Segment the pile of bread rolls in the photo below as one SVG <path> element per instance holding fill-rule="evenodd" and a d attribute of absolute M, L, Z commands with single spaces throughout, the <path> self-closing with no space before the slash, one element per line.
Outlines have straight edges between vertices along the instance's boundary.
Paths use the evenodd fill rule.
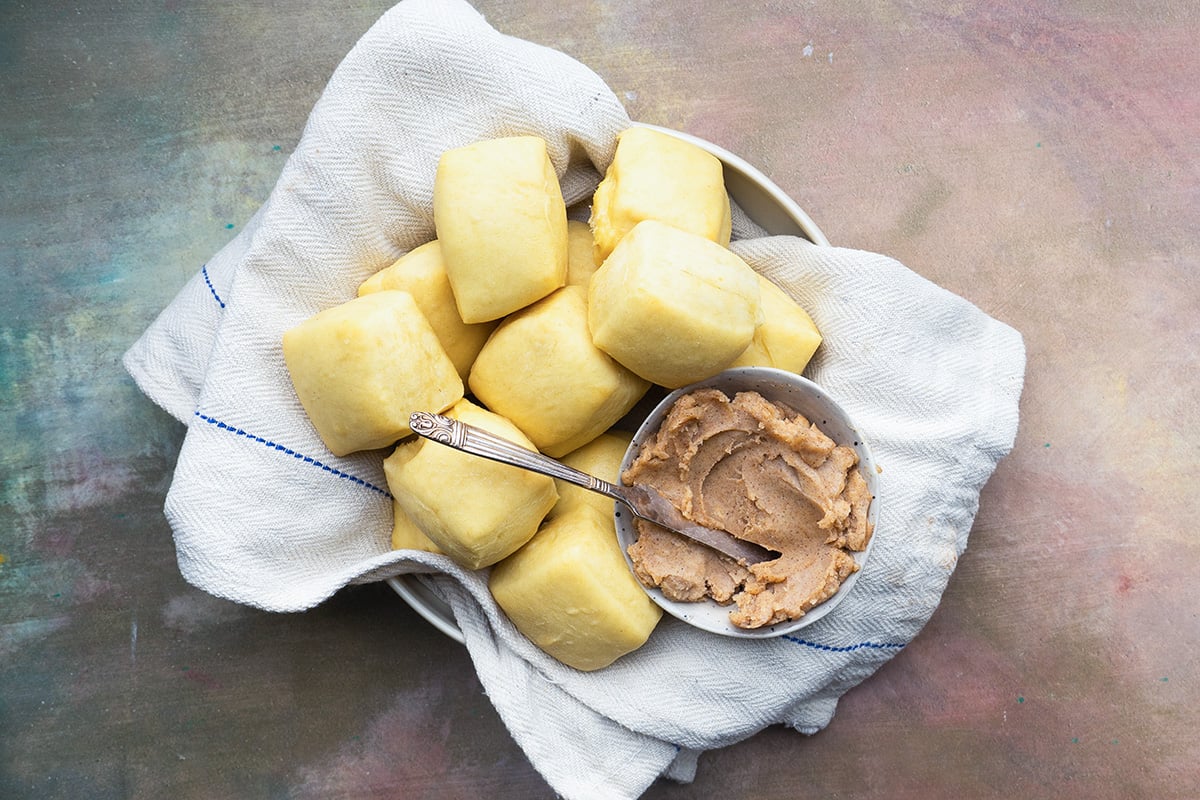
<path fill-rule="evenodd" d="M 800 373 L 822 340 L 811 319 L 794 301 L 729 250 L 730 206 L 720 161 L 695 145 L 651 128 L 633 127 L 621 133 L 614 159 L 594 194 L 589 223 L 570 220 L 544 140 L 530 136 L 492 139 L 444 152 L 433 185 L 436 240 L 416 248 L 360 285 L 357 298 L 323 311 L 283 334 L 283 353 L 297 396 L 320 437 L 335 455 L 393 447 L 384 464 L 395 515 L 392 547 L 440 552 L 468 569 L 488 569 L 491 593 L 519 631 L 552 656 L 579 670 L 596 670 L 644 644 L 662 615 L 627 568 L 615 536 L 611 501 L 550 478 L 475 457 L 409 434 L 409 414 L 419 410 L 446 414 L 614 482 L 631 435 L 612 428 L 654 384 L 675 389 L 734 366 L 766 365 Z"/>

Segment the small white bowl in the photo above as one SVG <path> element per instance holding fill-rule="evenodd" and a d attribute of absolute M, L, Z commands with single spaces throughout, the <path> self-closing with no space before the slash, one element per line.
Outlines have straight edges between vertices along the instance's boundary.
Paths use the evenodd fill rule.
<path fill-rule="evenodd" d="M 805 238 L 818 245 L 830 246 L 828 239 L 803 209 L 760 171 L 741 158 L 718 146 L 694 136 L 654 125 L 635 123 L 644 127 L 652 128 L 692 143 L 715 156 L 722 162 L 725 186 L 733 202 L 770 235 L 793 235 Z M 421 616 L 452 639 L 463 642 L 463 636 L 456 624 L 450 607 L 430 590 L 419 575 L 403 575 L 387 579 L 387 583 Z"/>
<path fill-rule="evenodd" d="M 628 468 L 646 442 L 653 439 L 674 404 L 680 397 L 702 388 L 716 388 L 731 398 L 740 391 L 756 391 L 769 401 L 782 403 L 800 413 L 838 444 L 851 446 L 858 454 L 860 471 L 873 498 L 867 514 L 869 525 L 876 527 L 879 506 L 878 473 L 869 446 L 841 407 L 817 384 L 795 373 L 764 367 L 744 367 L 726 370 L 713 377 L 673 391 L 658 404 L 637 430 L 621 464 L 622 474 Z M 711 600 L 696 602 L 678 602 L 667 599 L 658 588 L 643 587 L 650 598 L 667 613 L 693 626 L 712 633 L 741 638 L 771 638 L 795 631 L 813 623 L 831 613 L 857 582 L 877 534 L 877 528 L 863 551 L 849 553 L 859 565 L 859 570 L 849 576 L 834 595 L 797 619 L 756 629 L 739 628 L 730 622 L 729 614 L 736 606 L 719 604 Z M 637 532 L 631 513 L 618 506 L 615 517 L 618 540 L 629 567 L 633 569 L 627 550 L 637 539 Z"/>

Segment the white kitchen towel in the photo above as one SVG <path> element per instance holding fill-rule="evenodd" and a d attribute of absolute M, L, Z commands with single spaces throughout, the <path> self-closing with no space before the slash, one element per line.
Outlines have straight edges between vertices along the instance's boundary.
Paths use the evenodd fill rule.
<path fill-rule="evenodd" d="M 818 245 L 797 238 L 756 236 L 752 226 L 739 225 L 734 249 L 754 267 L 783 286 L 812 313 L 826 340 L 808 372 L 847 408 L 882 464 L 878 537 L 854 591 L 834 612 L 797 635 L 764 641 L 728 640 L 664 619 L 644 648 L 595 673 L 579 673 L 549 658 L 518 633 L 490 599 L 484 574 L 460 569 L 440 555 L 390 551 L 391 505 L 379 451 L 338 458 L 327 452 L 295 397 L 279 350 L 282 332 L 320 310 L 352 298 L 361 280 L 434 235 L 431 186 L 438 157 L 445 149 L 489 137 L 533 133 L 546 139 L 568 203 L 586 202 L 629 118 L 601 78 L 562 53 L 497 33 L 470 6 L 456 0 L 405 0 L 382 17 L 338 66 L 270 197 L 238 237 L 206 263 L 126 354 L 125 366 L 145 393 L 189 426 L 166 504 L 183 576 L 214 595 L 273 611 L 307 610 L 347 584 L 421 572 L 454 612 L 481 682 L 513 736 L 548 782 L 566 798 L 634 798 L 660 775 L 690 780 L 699 752 L 738 741 L 773 723 L 812 733 L 827 724 L 839 698 L 909 642 L 931 615 L 966 543 L 983 485 L 1014 441 L 1025 353 L 1020 334 L 887 257 Z"/>

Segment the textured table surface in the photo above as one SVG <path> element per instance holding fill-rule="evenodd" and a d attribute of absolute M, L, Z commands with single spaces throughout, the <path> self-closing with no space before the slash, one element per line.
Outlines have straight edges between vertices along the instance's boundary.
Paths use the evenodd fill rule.
<path fill-rule="evenodd" d="M 836 244 L 887 253 L 1024 333 L 1029 361 L 1018 443 L 986 488 L 969 546 L 932 621 L 910 646 L 843 699 L 831 726 L 811 738 L 778 728 L 702 758 L 694 785 L 654 784 L 646 798 L 1200 797 L 1200 578 L 1194 476 L 1200 463 L 1200 275 L 1200 55 L 1200 14 L 1192 2 L 959 2 L 936 14 L 912 3 L 492 1 L 476 5 L 499 30 L 561 49 L 597 70 L 637 119 L 697 134 L 747 158 L 797 200 Z M 464 650 L 429 626 L 383 585 L 351 588 L 310 613 L 276 616 L 211 598 L 180 579 L 162 506 L 184 429 L 137 392 L 118 358 L 189 277 L 244 224 L 268 194 L 330 72 L 387 5 L 369 0 L 235 3 L 131 0 L 118 4 L 5 2 L 0 10 L 0 796 L 7 798 L 547 798 L 553 795 L 511 739 L 481 689 Z"/>

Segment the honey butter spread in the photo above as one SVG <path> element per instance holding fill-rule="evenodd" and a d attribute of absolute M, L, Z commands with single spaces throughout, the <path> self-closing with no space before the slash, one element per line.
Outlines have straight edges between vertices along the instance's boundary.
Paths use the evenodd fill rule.
<path fill-rule="evenodd" d="M 857 467 L 859 458 L 853 448 L 835 443 L 808 420 L 783 404 L 771 402 L 756 392 L 741 392 L 731 399 L 717 389 L 701 389 L 682 396 L 671 409 L 656 435 L 646 443 L 621 477 L 626 484 L 648 484 L 673 503 L 685 517 L 704 526 L 721 529 L 780 553 L 777 559 L 747 566 L 655 525 L 638 520 L 638 539 L 628 550 L 637 578 L 677 603 L 712 599 L 722 604 L 736 604 L 729 617 L 734 626 L 751 629 L 796 619 L 832 596 L 858 566 L 851 552 L 864 550 L 873 532 L 866 516 L 872 497 Z"/>

